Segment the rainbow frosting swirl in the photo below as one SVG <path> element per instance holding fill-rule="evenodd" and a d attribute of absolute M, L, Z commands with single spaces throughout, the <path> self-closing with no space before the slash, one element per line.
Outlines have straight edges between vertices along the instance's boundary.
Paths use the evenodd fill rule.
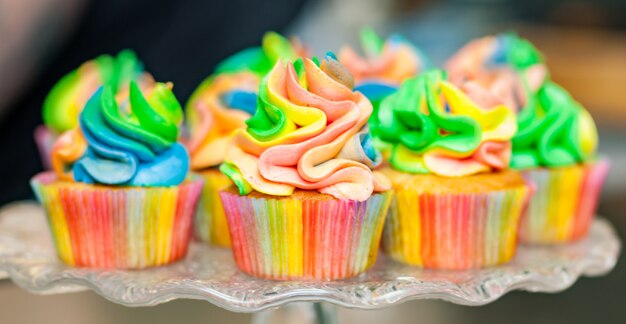
<path fill-rule="evenodd" d="M 118 105 L 111 87 L 105 86 L 96 91 L 84 108 L 79 117 L 80 130 L 74 129 L 64 134 L 56 143 L 52 155 L 54 168 L 60 179 L 72 179 L 79 182 L 112 185 L 135 186 L 171 186 L 180 184 L 186 177 L 189 167 L 189 157 L 184 147 L 176 142 L 183 117 L 182 109 L 171 90 L 171 84 L 158 83 L 144 95 L 136 82 L 131 80 L 128 105 Z"/>
<path fill-rule="evenodd" d="M 485 102 L 486 93 L 499 99 L 516 111 L 518 115 L 518 132 L 512 140 L 513 152 L 511 167 L 519 169 L 533 168 L 542 166 L 551 167 L 565 166 L 589 161 L 594 158 L 597 145 L 597 131 L 593 120 L 588 112 L 565 90 L 550 80 L 540 53 L 531 43 L 512 34 L 501 34 L 472 41 L 451 58 L 447 65 L 452 81 L 467 89 L 469 96 L 480 102 Z"/>
<path fill-rule="evenodd" d="M 386 98 L 381 104 L 379 115 L 378 135 L 383 143 L 391 146 L 389 161 L 392 167 L 400 171 L 410 173 L 430 173 L 450 177 L 458 177 L 507 168 L 511 155 L 511 146 L 510 141 L 517 129 L 514 113 L 504 105 L 484 107 L 471 100 L 467 95 L 446 80 L 442 71 L 433 70 L 405 81 L 397 92 Z"/>
<path fill-rule="evenodd" d="M 275 32 L 269 32 L 264 35 L 261 47 L 256 47 L 244 50 L 228 58 L 218 65 L 216 72 L 204 81 L 193 93 L 187 104 L 187 121 L 190 128 L 190 140 L 186 143 L 191 157 L 191 167 L 196 170 L 214 167 L 222 163 L 225 155 L 227 144 L 234 130 L 245 127 L 245 122 L 254 112 L 256 108 L 257 94 L 260 79 L 271 70 L 272 66 L 280 59 L 293 60 L 306 53 L 297 40 L 290 41 Z"/>
<path fill-rule="evenodd" d="M 123 50 L 115 56 L 107 55 L 102 55 L 92 60 L 83 63 L 80 67 L 66 75 L 55 85 L 46 98 L 43 105 L 43 119 L 46 126 L 59 134 L 77 126 L 79 113 L 97 89 L 104 85 L 108 86 L 114 93 L 127 92 L 127 88 L 123 87 L 131 80 L 137 80 L 143 83 L 153 83 L 152 78 L 148 73 L 144 73 L 143 66 L 132 50 Z M 120 94 L 121 97 L 127 97 L 127 94 Z"/>
<path fill-rule="evenodd" d="M 424 56 L 420 51 L 404 38 L 399 35 L 392 35 L 386 40 L 381 39 L 372 29 L 367 28 L 361 31 L 361 43 L 366 57 L 362 57 L 354 50 L 348 46 L 343 47 L 339 53 L 339 61 L 353 74 L 355 82 L 358 87 L 354 90 L 366 89 L 370 87 L 379 86 L 395 87 L 399 86 L 402 81 L 417 74 L 425 68 L 425 60 Z"/>
<path fill-rule="evenodd" d="M 297 38 L 288 39 L 275 32 L 270 31 L 264 34 L 261 46 L 245 49 L 223 60 L 216 68 L 215 74 L 242 71 L 250 71 L 260 76 L 267 74 L 278 60 L 283 59 L 294 60 L 298 57 L 305 56 L 307 51 Z"/>
<path fill-rule="evenodd" d="M 362 93 L 352 91 L 353 76 L 329 53 L 319 65 L 312 59 L 299 59 L 292 63 L 278 62 L 267 76 L 262 79 L 259 91 L 259 98 L 255 115 L 247 121 L 248 128 L 236 132 L 226 154 L 225 162 L 220 169 L 238 186 L 241 195 L 255 190 L 264 194 L 278 196 L 290 196 L 295 189 L 314 190 L 331 195 L 338 199 L 363 201 L 368 199 L 374 191 L 384 191 L 390 187 L 387 179 L 371 170 L 382 160 L 379 154 L 374 148 L 367 127 L 367 121 L 372 111 L 372 105 Z"/>
<path fill-rule="evenodd" d="M 348 46 L 343 47 L 339 53 L 339 61 L 353 74 L 356 86 L 353 90 L 362 92 L 372 103 L 374 111 L 370 120 L 370 126 L 374 135 L 376 132 L 378 109 L 381 101 L 390 94 L 394 93 L 405 79 L 415 76 L 427 67 L 425 55 L 403 37 L 399 35 L 392 35 L 385 40 L 381 39 L 372 28 L 366 28 L 361 31 L 360 38 L 365 57 L 360 56 L 355 50 Z"/>
<path fill-rule="evenodd" d="M 478 101 L 484 101 L 484 91 L 490 92 L 492 96 L 505 103 L 506 106 L 518 111 L 522 109 L 527 103 L 526 86 L 532 91 L 537 91 L 547 76 L 547 71 L 540 54 L 531 43 L 511 33 L 506 33 L 495 36 L 488 36 L 470 42 L 461 49 L 446 62 L 445 67 L 451 82 L 461 87 L 472 97 Z"/>

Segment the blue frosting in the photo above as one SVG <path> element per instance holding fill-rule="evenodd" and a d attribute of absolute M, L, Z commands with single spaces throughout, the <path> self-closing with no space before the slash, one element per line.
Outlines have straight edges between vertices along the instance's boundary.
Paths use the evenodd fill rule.
<path fill-rule="evenodd" d="M 189 157 L 185 148 L 178 143 L 174 142 L 163 145 L 156 145 L 148 140 L 142 140 L 142 136 L 138 135 L 130 137 L 115 130 L 112 122 L 105 117 L 102 106 L 104 98 L 102 87 L 90 98 L 82 112 L 79 120 L 81 129 L 88 144 L 86 152 L 73 166 L 74 177 L 76 181 L 93 184 L 140 186 L 170 186 L 177 185 L 184 181 L 189 168 Z"/>
<path fill-rule="evenodd" d="M 366 133 L 361 133 L 360 136 L 360 141 L 364 152 L 369 159 L 375 163 L 375 167 L 380 161 L 380 154 L 379 152 L 374 146 L 371 134 L 368 132 Z"/>
<path fill-rule="evenodd" d="M 377 81 L 367 81 L 362 83 L 354 88 L 355 91 L 359 91 L 365 95 L 368 99 L 374 102 L 377 102 L 383 99 L 389 95 L 397 91 L 398 87 Z"/>
<path fill-rule="evenodd" d="M 257 100 L 257 93 L 241 90 L 233 90 L 222 95 L 221 99 L 227 107 L 241 110 L 253 116 L 256 110 Z"/>
<path fill-rule="evenodd" d="M 487 60 L 486 65 L 492 67 L 505 65 L 508 63 L 507 52 L 509 45 L 508 37 L 504 35 L 500 35 L 496 37 L 496 48 L 489 58 Z"/>
<path fill-rule="evenodd" d="M 329 51 L 325 53 L 325 58 L 327 59 L 331 59 L 335 61 L 339 61 L 338 60 L 336 56 L 332 51 Z"/>

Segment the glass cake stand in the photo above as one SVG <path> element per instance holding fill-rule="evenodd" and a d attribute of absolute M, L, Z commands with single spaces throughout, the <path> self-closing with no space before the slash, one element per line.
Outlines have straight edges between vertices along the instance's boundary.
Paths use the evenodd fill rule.
<path fill-rule="evenodd" d="M 43 210 L 34 202 L 17 202 L 0 209 L 0 278 L 10 278 L 19 286 L 30 291 L 43 294 L 65 293 L 90 289 L 112 302 L 127 306 L 151 306 L 181 298 L 205 300 L 227 310 L 237 312 L 259 312 L 253 319 L 253 323 L 276 322 L 277 318 L 296 316 L 307 319 L 312 323 L 337 323 L 337 306 L 362 309 L 379 309 L 415 299 L 439 299 L 463 305 L 482 305 L 494 301 L 511 290 L 524 290 L 534 292 L 556 292 L 569 288 L 580 276 L 598 276 L 609 272 L 616 264 L 621 244 L 611 224 L 605 219 L 597 217 L 587 238 L 571 244 L 556 246 L 520 246 L 513 261 L 504 266 L 468 271 L 447 271 L 427 270 L 400 264 L 381 254 L 376 265 L 364 274 L 352 279 L 328 282 L 274 281 L 252 278 L 238 271 L 229 250 L 198 243 L 193 243 L 186 259 L 173 265 L 138 271 L 109 271 L 67 267 L 56 258 Z"/>

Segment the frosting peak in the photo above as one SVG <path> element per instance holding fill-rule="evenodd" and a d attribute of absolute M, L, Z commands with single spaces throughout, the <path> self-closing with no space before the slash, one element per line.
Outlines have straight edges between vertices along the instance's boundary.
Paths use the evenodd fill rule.
<path fill-rule="evenodd" d="M 234 130 L 246 127 L 245 121 L 254 113 L 256 108 L 257 94 L 261 77 L 268 73 L 274 64 L 280 59 L 294 60 L 306 51 L 296 39 L 290 41 L 275 32 L 267 32 L 263 38 L 262 46 L 244 50 L 228 58 L 218 65 L 216 73 L 205 80 L 192 95 L 187 105 L 187 119 L 190 129 L 191 137 L 187 144 L 191 158 L 191 167 L 196 170 L 214 167 L 223 162 L 227 144 Z"/>
<path fill-rule="evenodd" d="M 375 174 L 371 169 L 379 163 L 381 158 L 372 146 L 367 127 L 367 121 L 372 111 L 371 103 L 360 92 L 355 92 L 350 88 L 352 76 L 332 55 L 327 55 L 319 66 L 310 59 L 298 60 L 293 63 L 277 62 L 271 72 L 261 81 L 256 114 L 247 121 L 248 129 L 237 131 L 226 153 L 226 158 L 221 170 L 230 177 L 239 188 L 241 194 L 246 194 L 253 190 L 270 195 L 282 196 L 291 195 L 295 188 L 306 190 L 317 190 L 340 199 L 364 201 L 374 192 L 388 189 L 388 182 L 383 176 Z"/>
<path fill-rule="evenodd" d="M 398 86 L 405 79 L 416 75 L 424 66 L 422 57 L 418 50 L 401 36 L 397 35 L 393 35 L 384 41 L 370 28 L 362 29 L 361 36 L 361 43 L 365 53 L 365 57 L 361 57 L 355 50 L 347 46 L 341 49 L 339 55 L 339 61 L 353 74 L 357 84 L 366 83 L 374 81 L 386 84 L 392 86 Z"/>
<path fill-rule="evenodd" d="M 470 42 L 447 61 L 446 68 L 451 82 L 465 88 L 474 85 L 468 93 L 473 98 L 482 96 L 477 92 L 476 86 L 481 87 L 515 111 L 521 110 L 527 103 L 527 88 L 536 92 L 548 75 L 541 55 L 530 42 L 520 38 L 511 32 L 496 36 L 488 36 Z"/>
<path fill-rule="evenodd" d="M 271 70 L 273 66 L 279 59 L 294 60 L 301 56 L 306 56 L 306 50 L 297 39 L 289 40 L 277 33 L 271 31 L 264 34 L 262 41 L 262 46 L 245 49 L 229 57 L 220 63 L 216 68 L 216 73 L 220 73 L 242 71 L 250 71 L 258 75 L 264 75 Z"/>
<path fill-rule="evenodd" d="M 469 96 L 477 101 L 484 102 L 486 93 L 502 101 L 518 113 L 518 132 L 513 139 L 513 156 L 511 162 L 512 168 L 529 168 L 543 166 L 564 166 L 587 161 L 594 158 L 597 142 L 597 132 L 593 120 L 587 111 L 565 90 L 550 80 L 540 52 L 528 41 L 510 33 L 478 39 L 470 42 L 451 58 L 446 65 L 452 81 L 467 90 Z"/>
<path fill-rule="evenodd" d="M 80 67 L 66 75 L 55 85 L 46 98 L 43 105 L 43 115 L 44 123 L 51 129 L 59 133 L 77 126 L 79 114 L 87 101 L 100 86 L 107 85 L 115 95 L 121 91 L 128 91 L 123 87 L 131 80 L 145 79 L 140 82 L 153 82 L 150 75 L 143 72 L 143 65 L 137 58 L 135 53 L 130 50 L 123 50 L 116 56 L 102 55 L 81 65 Z"/>
<path fill-rule="evenodd" d="M 182 108 L 171 91 L 171 84 L 158 83 L 143 93 L 135 81 L 130 83 L 129 101 L 121 105 L 117 103 L 111 87 L 105 86 L 96 91 L 87 103 L 80 115 L 80 130 L 74 129 L 63 135 L 55 145 L 53 152 L 53 163 L 57 172 L 62 179 L 72 178 L 76 181 L 112 185 L 145 186 L 165 186 L 178 185 L 185 179 L 189 165 L 189 159 L 186 150 L 176 142 L 180 125 L 182 121 Z M 74 174 L 67 173 L 70 166 Z"/>
<path fill-rule="evenodd" d="M 363 57 L 358 54 L 350 47 L 343 47 L 339 54 L 339 59 L 354 76 L 356 86 L 355 91 L 361 92 L 371 101 L 374 110 L 369 122 L 372 134 L 377 135 L 378 111 L 380 103 L 383 99 L 396 91 L 398 87 L 405 79 L 415 76 L 426 68 L 426 60 L 423 54 L 409 42 L 399 35 L 392 35 L 385 40 L 381 39 L 372 28 L 364 28 L 361 33 L 361 43 L 365 56 Z"/>
<path fill-rule="evenodd" d="M 440 71 L 429 71 L 418 77 L 409 79 L 404 82 L 397 93 L 391 95 L 382 102 L 379 113 L 378 135 L 382 141 L 392 146 L 390 160 L 390 165 L 401 171 L 411 173 L 433 173 L 444 176 L 455 177 L 503 169 L 507 167 L 511 156 L 511 146 L 510 141 L 517 129 L 514 115 L 510 109 L 501 104 L 490 106 L 480 106 L 459 89 L 445 80 L 444 74 Z"/>

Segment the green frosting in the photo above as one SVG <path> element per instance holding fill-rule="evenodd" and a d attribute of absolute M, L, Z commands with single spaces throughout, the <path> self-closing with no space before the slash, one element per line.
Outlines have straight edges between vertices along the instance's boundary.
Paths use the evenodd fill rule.
<path fill-rule="evenodd" d="M 182 110 L 180 104 L 176 101 L 167 85 L 158 82 L 147 99 L 135 81 L 131 81 L 130 86 L 130 109 L 121 109 L 116 102 L 114 92 L 106 86 L 96 91 L 80 115 L 81 130 L 88 144 L 85 154 L 73 164 L 73 174 L 76 181 L 88 183 L 99 183 L 109 185 L 150 186 L 171 186 L 180 184 L 185 179 L 189 166 L 189 157 L 184 147 L 177 142 L 179 125 L 182 120 Z"/>
<path fill-rule="evenodd" d="M 265 77 L 261 80 L 258 95 L 257 108 L 254 115 L 250 119 L 246 120 L 247 130 L 253 137 L 260 141 L 268 141 L 276 137 L 287 129 L 289 125 L 288 120 L 283 110 L 273 104 L 269 96 L 269 77 Z M 302 59 L 300 57 L 293 62 L 299 80 L 306 80 L 304 64 Z M 325 57 L 329 64 L 333 64 L 337 62 L 333 53 L 328 52 Z M 314 63 L 319 66 L 319 59 L 313 58 Z"/>
<path fill-rule="evenodd" d="M 98 89 L 84 89 L 84 69 L 79 68 L 64 76 L 62 79 L 57 82 L 46 98 L 43 105 L 43 121 L 47 127 L 59 133 L 75 127 L 78 123 L 78 116 L 83 107 L 84 102 L 77 102 L 77 96 L 84 95 L 83 91 L 94 91 Z M 131 80 L 136 79 L 143 71 L 143 66 L 132 50 L 124 50 L 114 57 L 110 55 L 102 55 L 87 63 L 95 63 L 99 75 L 100 85 L 109 87 L 112 91 L 117 92 L 122 84 L 127 84 Z"/>
<path fill-rule="evenodd" d="M 360 33 L 360 39 L 362 47 L 366 54 L 376 56 L 381 54 L 383 50 L 385 40 L 378 35 L 374 29 L 368 27 L 362 29 Z"/>
<path fill-rule="evenodd" d="M 521 169 L 542 166 L 554 167 L 571 165 L 577 163 L 589 161 L 593 156 L 597 140 L 597 132 L 591 118 L 581 105 L 564 89 L 551 81 L 546 81 L 542 87 L 534 94 L 527 90 L 528 104 L 518 113 L 518 132 L 513 139 L 513 156 L 511 162 L 511 167 Z"/>
<path fill-rule="evenodd" d="M 261 47 L 256 47 L 245 49 L 229 57 L 220 63 L 216 68 L 215 74 L 224 73 L 231 73 L 246 70 L 262 76 L 268 73 L 279 59 L 283 59 L 292 61 L 296 59 L 298 55 L 288 39 L 275 32 L 267 32 L 263 38 Z"/>
<path fill-rule="evenodd" d="M 187 102 L 187 111 L 190 115 L 194 113 L 194 109 L 189 107 L 191 103 L 196 102 L 201 95 L 213 84 L 213 81 L 218 74 L 229 73 L 235 73 L 244 71 L 248 71 L 257 75 L 261 78 L 268 73 L 280 58 L 291 61 L 295 60 L 298 56 L 295 50 L 288 39 L 275 32 L 267 32 L 264 36 L 262 42 L 262 46 L 245 49 L 227 58 L 217 65 L 215 72 L 204 80 L 194 91 Z M 187 118 L 189 120 L 194 118 Z"/>
<path fill-rule="evenodd" d="M 446 113 L 438 99 L 440 92 L 437 84 L 446 77 L 442 71 L 436 70 L 426 72 L 417 77 L 407 79 L 401 86 L 397 92 L 387 97 L 382 101 L 378 115 L 380 123 L 377 128 L 379 141 L 385 143 L 381 150 L 392 148 L 389 161 L 394 168 L 401 171 L 411 173 L 429 173 L 428 169 L 422 163 L 419 155 L 434 149 L 441 149 L 461 153 L 471 152 L 477 148 L 481 141 L 482 130 L 479 124 L 471 118 L 466 116 L 457 116 Z"/>
<path fill-rule="evenodd" d="M 519 37 L 514 33 L 506 33 L 498 36 L 499 46 L 499 50 L 502 50 L 505 58 L 508 63 L 516 69 L 519 70 L 525 69 L 539 63 L 543 63 L 543 59 L 541 53 L 535 48 L 533 44 L 526 40 Z"/>
<path fill-rule="evenodd" d="M 526 70 L 537 64 L 543 64 L 542 54 L 528 41 L 523 39 L 512 33 L 498 36 L 499 47 L 494 56 L 497 63 L 499 57 L 505 57 L 507 64 L 517 71 L 524 85 L 527 102 L 518 114 L 518 132 L 512 140 L 513 145 L 512 168 L 522 169 L 542 166 L 553 167 L 564 166 L 587 161 L 593 158 L 597 141 L 597 132 L 593 121 L 583 107 L 564 89 L 548 79 L 535 91 L 529 88 L 526 78 Z"/>
<path fill-rule="evenodd" d="M 116 103 L 112 90 L 106 86 L 103 90 L 101 96 L 101 101 L 88 102 L 92 105 L 98 105 L 99 109 L 85 109 L 82 118 L 87 126 L 93 126 L 90 130 L 94 133 L 109 129 L 126 138 L 125 142 L 121 140 L 115 141 L 119 145 L 123 144 L 133 148 L 132 151 L 159 152 L 169 147 L 178 140 L 178 128 L 182 121 L 182 108 L 169 88 L 164 83 L 157 83 L 148 98 L 144 97 L 138 85 L 134 81 L 130 83 L 130 104 L 133 110 L 127 113 L 122 111 Z M 109 136 L 101 136 L 101 141 L 106 142 L 118 136 L 111 132 Z M 97 118 L 101 112 L 103 118 Z M 99 125 L 95 125 L 99 121 L 103 122 Z M 152 152 L 145 155 L 152 156 Z"/>
<path fill-rule="evenodd" d="M 219 170 L 224 174 L 235 184 L 238 189 L 240 195 L 246 195 L 253 191 L 253 189 L 249 183 L 249 182 L 245 180 L 243 176 L 237 167 L 233 163 L 225 162 L 220 165 Z"/>
<path fill-rule="evenodd" d="M 283 111 L 274 105 L 269 98 L 268 87 L 268 78 L 263 78 L 260 85 L 257 104 L 257 108 L 254 115 L 246 121 L 248 128 L 248 132 L 257 139 L 261 141 L 266 141 L 276 136 L 283 131 L 284 131 L 288 124 L 287 119 Z"/>

